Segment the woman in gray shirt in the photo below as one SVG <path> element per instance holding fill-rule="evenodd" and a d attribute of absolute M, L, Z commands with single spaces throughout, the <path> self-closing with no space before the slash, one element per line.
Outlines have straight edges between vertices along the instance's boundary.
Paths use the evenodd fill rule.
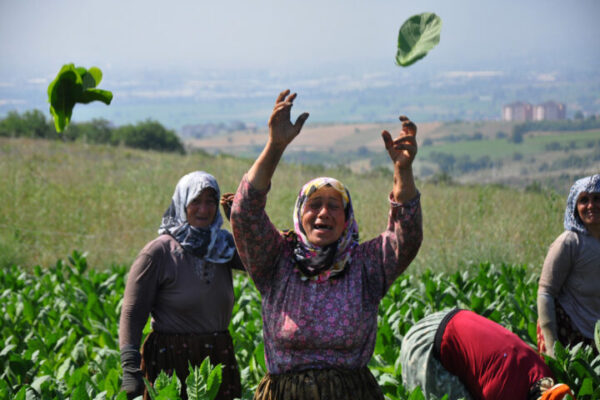
<path fill-rule="evenodd" d="M 131 399 L 144 393 L 144 399 L 150 398 L 143 385 L 142 375 L 152 383 L 163 369 L 169 374 L 176 373 L 182 384 L 182 397 L 186 399 L 185 380 L 188 374 L 188 362 L 197 367 L 208 356 L 213 364 L 222 363 L 222 382 L 217 399 L 232 399 L 241 396 L 240 376 L 228 327 L 231 319 L 234 300 L 232 277 L 232 269 L 244 269 L 236 252 L 232 235 L 221 228 L 223 221 L 219 208 L 220 191 L 216 179 L 206 172 L 196 171 L 182 177 L 176 187 L 171 204 L 163 216 L 159 231 L 159 236 L 144 247 L 135 260 L 128 275 L 119 327 L 119 339 L 123 372 L 123 388 Z M 143 329 L 150 314 L 152 330 L 143 344 L 141 354 L 139 350 Z"/>
<path fill-rule="evenodd" d="M 564 346 L 582 342 L 593 345 L 594 327 L 600 316 L 600 173 L 576 181 L 569 193 L 564 219 L 565 230 L 551 245 L 544 262 L 538 288 L 538 348 L 541 353 L 553 355 L 554 344 L 558 339 Z"/>

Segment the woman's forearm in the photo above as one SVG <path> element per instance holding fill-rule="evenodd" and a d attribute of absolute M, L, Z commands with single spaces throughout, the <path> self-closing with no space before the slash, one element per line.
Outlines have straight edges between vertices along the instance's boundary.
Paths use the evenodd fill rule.
<path fill-rule="evenodd" d="M 284 151 L 287 146 L 273 144 L 270 140 L 247 173 L 247 179 L 254 188 L 260 191 L 264 191 L 268 189 L 273 175 Z"/>
<path fill-rule="evenodd" d="M 555 300 L 549 293 L 539 292 L 537 299 L 538 317 L 541 331 L 544 338 L 547 353 L 551 355 L 555 354 L 553 350 L 555 341 L 557 340 L 557 326 L 555 306 Z"/>
<path fill-rule="evenodd" d="M 413 174 L 412 167 L 406 168 L 401 168 L 397 165 L 395 165 L 394 170 L 393 187 L 392 192 L 393 200 L 398 203 L 406 203 L 408 202 L 417 196 L 417 191 Z"/>

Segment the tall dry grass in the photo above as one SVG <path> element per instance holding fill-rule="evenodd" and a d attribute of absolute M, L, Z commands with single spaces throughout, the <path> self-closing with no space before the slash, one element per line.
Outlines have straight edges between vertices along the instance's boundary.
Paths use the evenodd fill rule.
<path fill-rule="evenodd" d="M 87 251 L 90 265 L 101 269 L 112 264 L 130 264 L 140 249 L 155 236 L 162 215 L 169 204 L 176 183 L 183 174 L 198 169 L 206 170 L 216 176 L 223 192 L 235 191 L 240 179 L 253 161 L 205 154 L 176 155 L 102 146 L 22 139 L 0 139 L 0 266 L 15 263 L 27 266 L 53 264 L 74 250 Z M 455 270 L 480 262 L 529 264 L 534 269 L 539 269 L 549 245 L 562 230 L 562 215 L 567 193 L 529 193 L 504 187 L 486 186 L 444 186 L 420 182 L 424 222 L 424 243 L 410 270 L 419 271 L 428 268 L 436 270 Z M 311 166 L 281 165 L 273 180 L 267 210 L 276 226 L 282 229 L 292 227 L 291 213 L 298 189 L 309 179 L 321 175 L 331 175 L 341 180 L 350 188 L 362 240 L 372 238 L 386 227 L 388 213 L 387 196 L 391 188 L 392 174 L 357 175 L 345 170 L 327 170 Z"/>

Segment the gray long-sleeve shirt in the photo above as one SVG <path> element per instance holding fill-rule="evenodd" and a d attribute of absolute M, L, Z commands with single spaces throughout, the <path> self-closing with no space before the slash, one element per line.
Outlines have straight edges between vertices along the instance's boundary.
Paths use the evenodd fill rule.
<path fill-rule="evenodd" d="M 143 329 L 149 316 L 152 315 L 152 328 L 156 331 L 166 333 L 197 333 L 201 334 L 227 330 L 232 314 L 234 299 L 231 268 L 244 269 L 236 252 L 232 260 L 225 264 L 214 264 L 205 262 L 184 250 L 175 239 L 168 235 L 161 235 L 146 245 L 139 254 L 131 267 L 126 286 L 119 327 L 119 342 L 121 349 L 126 345 L 132 345 L 139 349 Z"/>
<path fill-rule="evenodd" d="M 600 318 L 600 241 L 592 236 L 580 234 L 570 231 L 564 231 L 551 245 L 545 260 L 539 282 L 538 294 L 547 293 L 557 300 L 568 315 L 575 326 L 585 337 L 593 338 L 594 325 Z"/>

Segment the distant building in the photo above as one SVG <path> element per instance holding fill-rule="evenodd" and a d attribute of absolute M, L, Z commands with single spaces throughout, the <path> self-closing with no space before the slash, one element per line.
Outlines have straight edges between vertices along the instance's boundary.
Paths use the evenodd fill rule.
<path fill-rule="evenodd" d="M 504 121 L 529 121 L 533 119 L 533 106 L 528 103 L 519 101 L 504 106 L 503 109 L 502 116 Z"/>
<path fill-rule="evenodd" d="M 557 103 L 553 101 L 549 101 L 535 106 L 534 111 L 534 120 L 538 121 L 545 120 L 561 120 L 566 118 L 566 106 L 561 103 Z"/>
<path fill-rule="evenodd" d="M 533 106 L 528 103 L 519 101 L 503 106 L 502 112 L 502 119 L 505 121 L 517 121 L 521 122 L 528 121 L 557 120 L 566 119 L 566 108 L 565 104 L 559 103 L 552 101 L 548 101 L 538 105 Z"/>

